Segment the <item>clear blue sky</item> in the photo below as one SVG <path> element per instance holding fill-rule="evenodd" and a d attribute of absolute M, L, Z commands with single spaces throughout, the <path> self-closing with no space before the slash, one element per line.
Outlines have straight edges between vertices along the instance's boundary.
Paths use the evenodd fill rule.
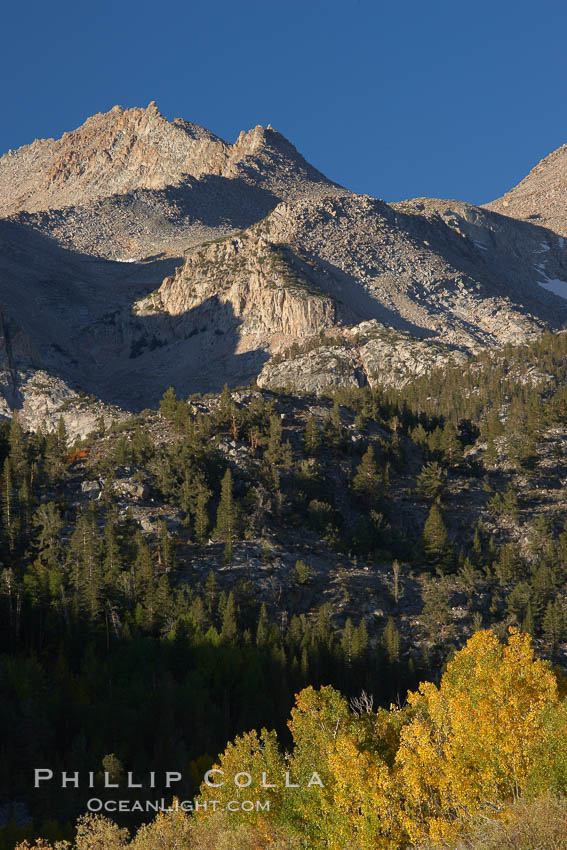
<path fill-rule="evenodd" d="M 18 0 L 3 5 L 0 62 L 3 102 L 0 148 L 1 153 L 41 137 L 56 137 L 82 123 L 88 115 L 117 105 L 136 106 L 155 100 L 166 117 L 182 116 L 233 142 L 240 130 L 270 123 L 286 135 L 311 162 L 330 177 L 356 191 L 391 200 L 422 195 L 457 198 L 479 204 L 497 197 L 521 179 L 543 156 L 567 141 L 567 3 L 563 0 L 499 0 L 468 2 L 381 0 L 125 0 L 88 2 Z"/>

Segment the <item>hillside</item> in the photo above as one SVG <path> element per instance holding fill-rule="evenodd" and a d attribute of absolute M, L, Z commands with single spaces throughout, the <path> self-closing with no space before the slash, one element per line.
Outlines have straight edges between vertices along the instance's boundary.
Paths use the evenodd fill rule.
<path fill-rule="evenodd" d="M 447 658 L 483 627 L 504 639 L 512 626 L 531 634 L 536 653 L 567 669 L 567 623 L 565 568 L 567 545 L 566 333 L 554 333 L 526 345 L 485 352 L 454 368 L 439 367 L 401 387 L 339 389 L 332 397 L 246 389 L 179 399 L 168 389 L 158 410 L 110 417 L 93 398 L 79 400 L 95 421 L 88 439 L 71 445 L 61 419 L 55 433 L 23 433 L 17 416 L 1 427 L 2 590 L 3 710 L 14 735 L 4 748 L 4 770 L 10 777 L 10 796 L 39 822 L 56 811 L 61 825 L 83 811 L 92 790 L 66 796 L 53 787 L 43 795 L 29 795 L 28 772 L 35 762 L 62 765 L 80 749 L 84 763 L 96 770 L 110 755 L 142 775 L 161 760 L 187 775 L 179 793 L 194 795 L 204 771 L 233 736 L 268 724 L 285 742 L 287 713 L 300 689 L 333 685 L 349 700 L 366 690 L 379 714 L 425 678 L 436 682 Z M 22 754 L 22 736 L 33 744 Z"/>

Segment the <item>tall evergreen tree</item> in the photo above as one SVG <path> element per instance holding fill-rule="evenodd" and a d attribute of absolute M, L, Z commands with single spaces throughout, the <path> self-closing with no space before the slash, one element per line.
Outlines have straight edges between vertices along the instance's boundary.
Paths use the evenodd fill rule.
<path fill-rule="evenodd" d="M 12 467 L 10 459 L 6 458 L 4 462 L 2 480 L 2 513 L 3 529 L 9 552 L 14 553 L 19 532 L 19 509 L 16 489 L 14 485 Z"/>
<path fill-rule="evenodd" d="M 304 448 L 306 454 L 313 457 L 316 456 L 321 444 L 321 437 L 317 420 L 315 416 L 309 416 L 306 422 L 304 432 Z"/>
<path fill-rule="evenodd" d="M 383 647 L 389 664 L 393 665 L 398 663 L 400 659 L 400 635 L 395 622 L 394 618 L 390 616 L 388 619 L 381 641 Z"/>
<path fill-rule="evenodd" d="M 369 446 L 356 470 L 352 484 L 354 490 L 363 500 L 369 506 L 374 506 L 377 502 L 381 494 L 382 477 L 379 473 L 375 459 L 373 446 Z"/>
<path fill-rule="evenodd" d="M 222 617 L 221 640 L 226 643 L 234 641 L 237 635 L 238 631 L 236 612 L 236 605 L 234 595 L 232 590 L 228 596 Z"/>
<path fill-rule="evenodd" d="M 433 504 L 431 508 L 422 533 L 422 545 L 425 558 L 430 566 L 443 572 L 450 572 L 454 565 L 454 552 L 449 540 L 442 514 L 437 504 Z"/>
<path fill-rule="evenodd" d="M 231 470 L 227 468 L 221 484 L 221 497 L 217 512 L 215 535 L 224 542 L 224 559 L 226 564 L 232 564 L 232 559 L 233 543 L 237 536 L 238 516 L 238 507 L 233 495 L 233 482 Z"/>

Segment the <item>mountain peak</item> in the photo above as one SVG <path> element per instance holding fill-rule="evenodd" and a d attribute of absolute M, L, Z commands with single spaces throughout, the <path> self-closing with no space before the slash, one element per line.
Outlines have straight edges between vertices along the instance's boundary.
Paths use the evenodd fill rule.
<path fill-rule="evenodd" d="M 486 205 L 488 209 L 494 210 L 510 217 L 531 221 L 549 228 L 562 236 L 567 236 L 567 144 L 564 144 L 541 160 L 520 183 L 496 200 Z"/>
<path fill-rule="evenodd" d="M 0 215 L 63 209 L 111 196 L 122 195 L 140 190 L 160 190 L 187 183 L 192 178 L 200 179 L 204 175 L 238 177 L 270 191 L 276 186 L 305 182 L 329 184 L 325 177 L 308 164 L 287 139 L 275 130 L 258 125 L 247 132 L 242 132 L 232 146 L 203 127 L 178 118 L 170 121 L 160 113 L 154 100 L 146 108 L 114 106 L 108 112 L 92 115 L 77 129 L 64 133 L 60 139 L 43 139 L 11 152 L 0 159 Z M 249 160 L 252 156 L 258 160 L 252 168 Z"/>

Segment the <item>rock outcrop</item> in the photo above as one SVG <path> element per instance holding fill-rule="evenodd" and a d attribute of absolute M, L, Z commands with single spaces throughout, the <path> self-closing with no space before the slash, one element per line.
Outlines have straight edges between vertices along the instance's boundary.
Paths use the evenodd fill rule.
<path fill-rule="evenodd" d="M 223 333 L 238 326 L 240 337 L 254 335 L 273 341 L 277 336 L 305 337 L 337 324 L 339 310 L 334 301 L 317 287 L 312 270 L 309 265 L 284 246 L 268 242 L 249 231 L 195 248 L 190 251 L 184 265 L 164 281 L 158 290 L 137 302 L 135 312 L 139 317 L 165 313 L 179 317 L 185 316 L 191 326 L 191 312 L 206 302 L 218 304 L 219 309 L 215 329 Z"/>

